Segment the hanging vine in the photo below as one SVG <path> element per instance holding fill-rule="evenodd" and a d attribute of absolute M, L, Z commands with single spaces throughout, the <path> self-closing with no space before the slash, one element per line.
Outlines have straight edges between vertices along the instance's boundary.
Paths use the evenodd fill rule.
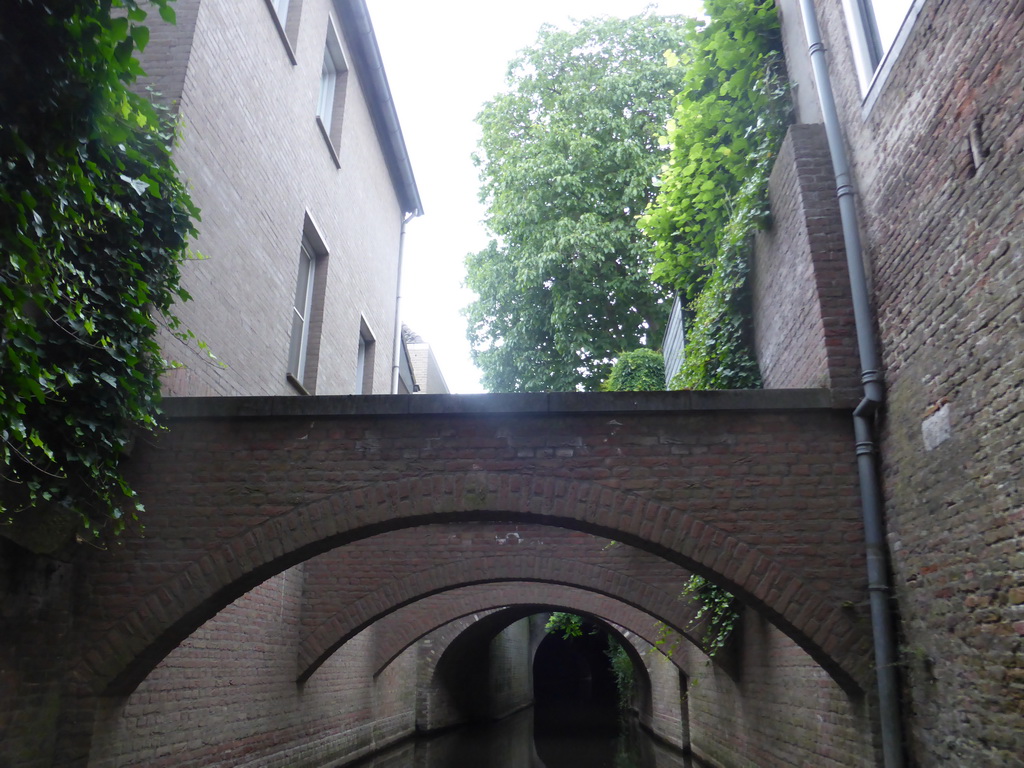
<path fill-rule="evenodd" d="M 168 119 L 129 87 L 143 71 L 133 54 L 148 43 L 147 12 L 134 0 L 100 3 L 78 0 L 44 4 L 27 0 L 0 2 L 0 37 L 5 63 L 0 79 L 0 248 L 5 257 L 0 264 L 0 428 L 3 468 L 0 478 L 0 532 L 40 551 L 52 550 L 74 533 L 88 540 L 120 531 L 141 509 L 118 466 L 138 430 L 156 426 L 160 376 L 165 367 L 156 336 L 160 322 L 178 329 L 171 305 L 189 297 L 179 284 L 179 272 L 198 214 L 171 160 L 173 131 Z M 169 0 L 151 2 L 165 21 L 175 20 Z"/>

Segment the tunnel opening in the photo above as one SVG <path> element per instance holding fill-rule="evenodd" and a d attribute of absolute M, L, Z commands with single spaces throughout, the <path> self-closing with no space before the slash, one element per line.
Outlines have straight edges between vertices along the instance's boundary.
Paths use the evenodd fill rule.
<path fill-rule="evenodd" d="M 632 697 L 632 663 L 621 648 L 617 639 L 597 623 L 574 614 L 554 613 L 548 622 L 546 635 L 538 645 L 533 664 L 534 696 L 534 730 L 538 754 L 547 765 L 564 765 L 583 739 L 591 745 L 605 744 L 611 750 L 622 734 Z"/>

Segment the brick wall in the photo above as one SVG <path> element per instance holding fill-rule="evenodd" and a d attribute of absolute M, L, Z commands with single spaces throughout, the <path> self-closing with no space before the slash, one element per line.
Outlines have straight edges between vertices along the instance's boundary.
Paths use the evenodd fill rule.
<path fill-rule="evenodd" d="M 682 654 L 688 681 L 689 736 L 694 754 L 717 768 L 829 768 L 841 766 L 869 768 L 880 764 L 876 759 L 865 697 L 848 695 L 811 662 L 802 650 L 752 612 L 745 610 L 735 647 L 719 652 L 722 657 L 713 662 L 691 645 L 682 645 L 675 653 Z"/>
<path fill-rule="evenodd" d="M 295 684 L 296 631 L 302 592 L 301 565 L 267 581 L 220 612 L 170 654 L 130 697 L 106 700 L 97 720 L 89 766 L 125 765 L 168 766 L 320 766 L 367 753 L 410 733 L 414 727 L 415 652 L 405 653 L 376 679 L 372 667 L 374 632 L 370 629 L 351 641 L 326 663 L 318 676 L 301 687 Z"/>
<path fill-rule="evenodd" d="M 416 729 L 421 732 L 430 732 L 462 724 L 500 719 L 528 706 L 533 701 L 531 638 L 530 622 L 525 618 L 503 616 L 503 611 L 491 611 L 454 620 L 427 636 L 419 646 L 420 666 L 417 673 L 416 707 Z"/>
<path fill-rule="evenodd" d="M 1022 106 L 1024 5 L 982 0 L 926 0 L 888 72 L 864 99 L 856 79 L 842 3 L 822 0 L 816 4 L 851 159 L 888 397 L 882 428 L 881 454 L 889 540 L 901 619 L 901 651 L 908 692 L 905 704 L 912 758 L 920 766 L 1024 765 L 1024 678 L 1021 674 L 1021 645 L 1024 634 L 1024 499 L 1021 494 L 1024 360 L 1024 162 Z"/>
<path fill-rule="evenodd" d="M 318 358 L 314 387 L 319 395 L 359 392 L 355 377 L 359 335 L 363 327 L 374 337 L 373 392 L 389 392 L 401 211 L 365 98 L 363 73 L 358 71 L 332 0 L 305 0 L 292 6 L 294 63 L 279 34 L 272 10 L 266 2 L 231 4 L 191 0 L 178 11 L 183 25 L 170 29 L 152 14 L 153 38 L 143 62 L 158 87 L 179 103 L 180 137 L 174 158 L 203 214 L 194 248 L 204 257 L 183 266 L 183 285 L 195 299 L 175 308 L 184 325 L 218 358 L 212 361 L 195 346 L 164 336 L 165 355 L 185 365 L 166 374 L 165 391 L 172 395 L 295 395 L 286 378 L 301 239 L 307 214 L 321 233 L 328 254 L 318 262 L 321 298 L 309 351 Z M 341 133 L 336 146 L 337 165 L 315 118 L 329 17 L 339 34 L 349 67 Z"/>
<path fill-rule="evenodd" d="M 773 227 L 756 237 L 753 276 L 753 297 L 756 352 L 765 388 L 827 387 L 838 393 L 855 393 L 859 385 L 860 370 L 834 176 L 822 125 L 795 125 L 790 128 L 774 168 L 769 188 Z"/>

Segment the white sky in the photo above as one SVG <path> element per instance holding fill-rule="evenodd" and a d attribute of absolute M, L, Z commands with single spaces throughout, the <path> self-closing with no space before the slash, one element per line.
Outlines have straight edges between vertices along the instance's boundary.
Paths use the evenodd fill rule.
<path fill-rule="evenodd" d="M 518 51 L 534 42 L 539 28 L 545 22 L 564 28 L 571 18 L 636 15 L 649 6 L 661 14 L 700 14 L 701 0 L 518 0 L 509 4 L 483 0 L 442 0 L 430 3 L 419 0 L 366 0 L 368 6 L 426 215 L 409 223 L 405 242 L 401 314 L 405 323 L 431 345 L 452 393 L 482 392 L 478 372 L 470 360 L 465 321 L 459 311 L 474 298 L 463 286 L 465 255 L 485 247 L 488 240 L 482 221 L 485 211 L 478 201 L 478 171 L 470 160 L 480 134 L 474 119 L 483 105 L 503 88 L 508 63 Z"/>

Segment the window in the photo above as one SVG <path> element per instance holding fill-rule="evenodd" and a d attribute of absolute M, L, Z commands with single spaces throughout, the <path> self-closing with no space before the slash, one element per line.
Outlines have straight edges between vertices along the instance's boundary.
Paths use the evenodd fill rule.
<path fill-rule="evenodd" d="M 265 0 L 274 21 L 283 44 L 292 64 L 297 64 L 294 49 L 297 40 L 298 32 L 299 18 L 302 0 Z"/>
<path fill-rule="evenodd" d="M 333 23 L 329 21 L 322 65 L 319 95 L 316 113 L 317 120 L 336 165 L 341 165 L 338 161 L 337 152 L 340 143 L 342 119 L 346 92 L 348 68 Z"/>
<path fill-rule="evenodd" d="M 304 236 L 300 250 L 298 277 L 292 312 L 292 325 L 289 358 L 289 372 L 299 383 L 304 385 L 307 379 L 306 375 L 310 322 L 313 306 L 313 300 L 316 266 L 316 259 L 311 244 Z"/>
<path fill-rule="evenodd" d="M 308 394 L 315 391 L 327 266 L 327 248 L 314 223 L 307 213 L 305 220 L 300 248 L 296 286 L 291 312 L 291 329 L 287 377 L 290 383 L 302 392 Z"/>
<path fill-rule="evenodd" d="M 853 52 L 863 92 L 868 92 L 879 71 L 885 65 L 890 52 L 899 47 L 896 42 L 902 44 L 900 33 L 905 24 L 909 28 L 908 18 L 913 10 L 920 6 L 922 0 L 843 0 L 853 43 Z"/>
<path fill-rule="evenodd" d="M 365 322 L 361 321 L 358 343 L 355 378 L 356 394 L 371 394 L 373 389 L 375 344 L 373 336 Z"/>

